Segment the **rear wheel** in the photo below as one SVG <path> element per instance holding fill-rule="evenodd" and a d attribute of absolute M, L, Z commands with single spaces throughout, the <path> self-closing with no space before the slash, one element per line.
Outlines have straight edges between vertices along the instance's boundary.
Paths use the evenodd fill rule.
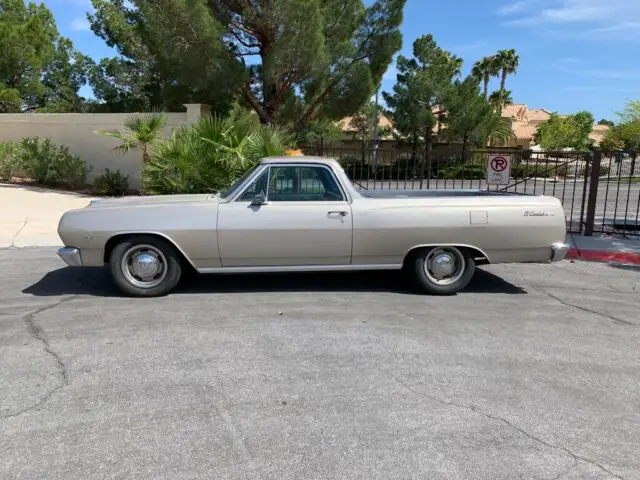
<path fill-rule="evenodd" d="M 109 258 L 109 263 L 112 279 L 119 289 L 126 295 L 140 297 L 153 297 L 167 295 L 178 283 L 182 274 L 182 268 L 180 256 L 176 250 L 168 241 L 150 236 L 137 236 L 125 239 L 114 247 Z"/>
<path fill-rule="evenodd" d="M 417 250 L 412 256 L 407 266 L 417 288 L 425 293 L 445 295 L 457 293 L 468 285 L 475 273 L 475 262 L 473 256 L 466 250 L 450 246 L 437 246 Z"/>

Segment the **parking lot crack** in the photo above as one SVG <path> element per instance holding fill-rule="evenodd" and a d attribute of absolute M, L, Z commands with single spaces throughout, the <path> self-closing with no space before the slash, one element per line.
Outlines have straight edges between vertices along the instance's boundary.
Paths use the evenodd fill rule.
<path fill-rule="evenodd" d="M 469 411 L 484 417 L 501 423 L 513 430 L 518 432 L 532 441 L 554 450 L 562 452 L 572 458 L 574 464 L 564 471 L 559 473 L 553 480 L 557 480 L 568 473 L 579 461 L 583 461 L 620 480 L 625 480 L 625 478 L 617 474 L 594 460 L 576 453 L 563 446 L 553 444 L 535 435 L 516 425 L 507 419 L 484 411 L 475 405 L 459 403 L 441 398 L 418 390 L 388 371 L 384 370 L 387 374 L 400 385 L 415 394 L 419 396 L 446 406 L 452 407 Z"/>
<path fill-rule="evenodd" d="M 28 223 L 28 219 L 27 217 L 22 225 L 12 237 L 10 243 L 9 248 L 15 248 L 15 242 L 18 236 L 26 226 Z"/>
<path fill-rule="evenodd" d="M 630 321 L 624 320 L 618 317 L 586 307 L 568 302 L 560 297 L 553 294 L 545 290 L 538 287 L 532 286 L 535 289 L 543 293 L 549 297 L 559 302 L 565 306 L 573 308 L 580 310 L 584 312 L 590 313 L 606 318 L 613 321 L 614 323 L 632 326 L 640 326 L 640 325 Z"/>
<path fill-rule="evenodd" d="M 0 418 L 4 419 L 18 416 L 32 410 L 40 408 L 43 405 L 53 396 L 53 394 L 69 383 L 69 377 L 67 369 L 59 354 L 52 348 L 42 328 L 35 321 L 37 316 L 45 312 L 56 308 L 61 305 L 74 299 L 77 295 L 74 295 L 64 298 L 54 304 L 46 305 L 24 315 L 21 319 L 26 325 L 32 338 L 38 341 L 46 354 L 54 360 L 59 380 L 58 385 L 48 391 L 34 404 L 28 406 L 8 415 L 4 415 Z"/>

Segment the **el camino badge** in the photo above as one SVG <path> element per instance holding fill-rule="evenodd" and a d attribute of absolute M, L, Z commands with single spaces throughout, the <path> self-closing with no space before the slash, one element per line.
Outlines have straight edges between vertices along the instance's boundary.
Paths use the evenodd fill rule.
<path fill-rule="evenodd" d="M 528 217 L 538 217 L 555 216 L 555 214 L 551 212 L 540 212 L 532 210 L 527 210 L 529 211 L 525 211 L 523 216 Z"/>

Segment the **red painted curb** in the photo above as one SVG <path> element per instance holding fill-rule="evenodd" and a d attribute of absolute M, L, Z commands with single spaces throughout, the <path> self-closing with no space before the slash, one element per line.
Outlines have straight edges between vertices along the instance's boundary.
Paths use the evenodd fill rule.
<path fill-rule="evenodd" d="M 579 250 L 575 248 L 570 248 L 566 257 L 568 259 L 573 259 L 590 261 L 609 262 L 614 262 L 627 264 L 640 265 L 640 253 L 632 252 L 597 250 Z"/>

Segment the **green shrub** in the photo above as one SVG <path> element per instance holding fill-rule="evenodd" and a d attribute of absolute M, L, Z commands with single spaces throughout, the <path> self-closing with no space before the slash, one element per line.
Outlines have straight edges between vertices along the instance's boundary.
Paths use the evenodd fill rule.
<path fill-rule="evenodd" d="M 32 138 L 27 138 L 23 139 L 20 145 L 22 163 L 27 175 L 38 184 L 49 185 L 54 185 L 57 180 L 54 164 L 57 156 L 57 150 L 54 144 L 48 139 L 42 140 L 36 137 Z"/>
<path fill-rule="evenodd" d="M 95 178 L 93 185 L 96 192 L 102 195 L 117 196 L 121 196 L 125 195 L 129 188 L 129 175 L 124 175 L 118 170 L 114 172 L 107 168 L 103 174 Z"/>
<path fill-rule="evenodd" d="M 86 186 L 86 179 L 90 169 L 83 160 L 76 156 L 69 153 L 67 147 L 60 147 L 53 169 L 56 176 L 56 184 L 63 185 L 73 188 L 78 188 Z"/>
<path fill-rule="evenodd" d="M 531 177 L 547 178 L 556 174 L 555 171 L 556 171 L 552 166 L 542 165 L 535 165 L 522 164 L 518 165 L 512 166 L 511 171 L 511 176 L 514 178 L 519 179 Z"/>
<path fill-rule="evenodd" d="M 37 137 L 23 139 L 20 145 L 20 164 L 30 178 L 37 183 L 50 186 L 63 185 L 73 188 L 77 188 L 86 185 L 86 177 L 89 171 L 88 166 L 78 157 L 70 153 L 68 147 L 55 145 L 49 138 L 41 139 Z"/>
<path fill-rule="evenodd" d="M 234 121 L 230 118 L 222 118 L 215 116 L 204 116 L 191 126 L 181 126 L 175 129 L 170 140 L 158 143 L 152 149 L 149 162 L 143 166 L 143 188 L 146 193 L 157 194 L 192 193 L 203 193 L 219 191 L 229 186 L 233 181 L 255 165 L 260 158 L 278 155 L 284 155 L 287 149 L 293 146 L 294 137 L 282 129 L 249 122 Z"/>
<path fill-rule="evenodd" d="M 477 180 L 481 180 L 486 178 L 486 166 L 475 164 L 466 164 L 464 165 L 459 165 L 449 166 L 438 169 L 437 178 L 441 179 Z"/>
<path fill-rule="evenodd" d="M 20 163 L 19 146 L 14 142 L 5 142 L 0 144 L 0 182 L 10 182 L 15 174 L 19 171 L 21 166 Z"/>

